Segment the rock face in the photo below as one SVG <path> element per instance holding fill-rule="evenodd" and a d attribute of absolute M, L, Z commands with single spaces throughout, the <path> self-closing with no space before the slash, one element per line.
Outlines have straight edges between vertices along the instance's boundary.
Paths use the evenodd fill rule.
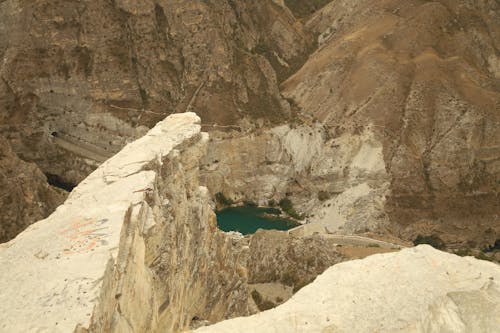
<path fill-rule="evenodd" d="M 133 0 L 69 2 L 8 0 L 0 2 L 0 91 L 1 129 L 21 158 L 37 163 L 43 171 L 58 175 L 65 180 L 77 183 L 87 176 L 95 167 L 121 149 L 125 143 L 143 135 L 147 129 L 170 113 L 196 110 L 206 125 L 231 125 L 252 126 L 246 119 L 275 123 L 290 116 L 290 105 L 279 95 L 278 83 L 296 70 L 303 62 L 313 42 L 286 7 L 269 1 L 257 3 L 245 1 L 188 1 L 184 0 L 140 1 Z"/>
<path fill-rule="evenodd" d="M 330 137 L 328 129 L 319 123 L 305 124 L 290 126 L 284 125 L 254 133 L 231 135 L 212 132 L 211 139 L 206 157 L 202 161 L 202 179 L 212 193 L 222 192 L 233 200 L 242 202 L 249 200 L 266 206 L 270 200 L 278 201 L 289 195 L 300 210 L 309 214 L 307 221 L 326 227 L 330 232 L 351 233 L 374 229 L 387 224 L 388 220 L 385 210 L 385 196 L 389 191 L 390 179 L 385 169 L 382 145 L 375 138 L 371 129 L 355 134 L 345 134 L 335 138 Z"/>
<path fill-rule="evenodd" d="M 495 264 L 468 257 L 464 258 L 438 251 L 427 245 L 423 245 L 396 253 L 374 255 L 365 259 L 338 264 L 328 269 L 311 284 L 303 288 L 287 302 L 276 308 L 253 316 L 225 321 L 212 326 L 201 328 L 196 332 L 255 332 L 264 329 L 269 332 L 422 332 L 488 332 L 492 333 L 497 331 L 500 324 L 500 267 Z"/>
<path fill-rule="evenodd" d="M 12 150 L 7 140 L 0 136 L 0 207 L 2 207 L 2 213 L 0 216 L 0 243 L 6 242 L 14 237 L 29 225 L 49 215 L 58 205 L 62 203 L 66 195 L 64 192 L 48 185 L 46 177 L 34 163 L 27 163 L 19 159 Z"/>
<path fill-rule="evenodd" d="M 202 175 L 212 193 L 223 192 L 237 200 L 251 200 L 263 203 L 289 196 L 299 209 L 309 214 L 309 220 L 336 233 L 357 233 L 369 230 L 413 240 L 418 234 L 439 234 L 448 245 L 482 247 L 493 244 L 500 234 L 498 122 L 500 106 L 499 7 L 498 1 L 406 0 L 305 1 L 283 0 L 252 2 L 240 0 L 208 1 L 175 0 L 66 2 L 5 0 L 0 5 L 0 130 L 20 159 L 36 163 L 44 173 L 55 175 L 65 182 L 77 183 L 108 158 L 142 134 L 168 114 L 194 110 L 201 116 L 203 128 L 213 133 Z"/>
<path fill-rule="evenodd" d="M 199 118 L 192 113 L 173 115 L 161 122 L 144 137 L 125 147 L 122 151 L 99 167 L 73 191 L 67 201 L 48 218 L 31 226 L 16 238 L 0 246 L 0 263 L 2 270 L 10 273 L 0 275 L 1 297 L 10 308 L 0 313 L 0 330 L 7 332 L 45 331 L 50 332 L 122 332 L 177 331 L 187 327 L 194 316 L 214 321 L 238 314 L 248 314 L 247 297 L 242 270 L 237 269 L 237 251 L 231 251 L 233 242 L 216 229 L 215 216 L 210 207 L 208 190 L 198 184 L 198 162 L 206 147 L 208 136 L 200 131 Z"/>
<path fill-rule="evenodd" d="M 248 272 L 248 283 L 252 284 L 259 283 L 280 283 L 288 286 L 293 287 L 294 292 L 310 282 L 317 276 L 331 266 L 348 259 L 347 257 L 343 256 L 336 246 L 337 242 L 319 236 L 309 237 L 291 237 L 287 232 L 258 230 L 249 240 L 248 245 L 248 253 L 245 265 Z"/>
<path fill-rule="evenodd" d="M 0 276 L 1 295 L 9 309 L 0 313 L 0 331 L 155 332 L 175 331 L 254 312 L 248 301 L 248 284 L 285 284 L 297 290 L 329 266 L 352 257 L 368 256 L 370 244 L 393 251 L 391 244 L 342 235 L 371 232 L 388 239 L 438 234 L 447 246 L 485 248 L 499 242 L 500 228 L 500 48 L 500 4 L 494 0 L 383 0 L 246 1 L 134 0 L 97 1 L 0 0 L 0 209 L 0 242 L 10 239 L 29 224 L 48 215 L 65 195 L 48 185 L 44 174 L 62 183 L 80 184 L 57 211 L 0 247 L 0 267 L 10 274 Z M 492 331 L 498 326 L 498 266 L 421 247 L 333 267 L 283 307 L 258 316 L 222 324 L 212 329 L 257 330 L 257 324 L 276 331 L 322 330 L 326 332 L 349 332 L 355 322 L 361 331 L 447 332 Z M 249 238 L 217 231 L 211 196 L 219 192 L 240 203 L 248 200 L 264 205 L 289 197 L 298 211 L 306 213 L 306 225 L 289 233 L 260 232 Z M 160 121 L 168 114 L 196 111 L 200 118 L 189 112 Z"/>
<path fill-rule="evenodd" d="M 214 134 L 205 163 L 209 188 L 224 192 L 238 200 L 245 196 L 259 202 L 290 196 L 299 208 L 310 215 L 309 221 L 326 227 L 332 232 L 354 233 L 371 230 L 413 240 L 418 235 L 439 234 L 448 246 L 484 247 L 493 244 L 500 234 L 500 208 L 498 199 L 500 172 L 499 156 L 500 138 L 496 129 L 500 121 L 500 78 L 499 73 L 500 7 L 497 1 L 437 1 L 431 2 L 394 0 L 384 1 L 358 0 L 354 1 L 333 1 L 308 18 L 305 28 L 318 34 L 318 48 L 300 69 L 280 85 L 281 92 L 300 111 L 296 123 L 248 134 L 237 133 L 218 140 Z"/>

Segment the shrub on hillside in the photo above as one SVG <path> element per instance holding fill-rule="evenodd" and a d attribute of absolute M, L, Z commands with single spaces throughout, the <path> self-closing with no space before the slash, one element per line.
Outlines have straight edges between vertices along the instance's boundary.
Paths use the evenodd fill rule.
<path fill-rule="evenodd" d="M 413 245 L 426 244 L 430 245 L 433 247 L 441 250 L 445 248 L 446 247 L 444 242 L 438 235 L 432 234 L 434 235 L 428 235 L 426 236 L 422 235 L 418 235 L 413 242 L 415 244 Z"/>
<path fill-rule="evenodd" d="M 286 198 L 284 198 L 280 200 L 279 205 L 283 211 L 292 217 L 299 220 L 304 219 L 304 217 L 303 215 L 298 213 L 294 208 L 292 203 L 290 199 Z"/>
<path fill-rule="evenodd" d="M 324 201 L 328 200 L 330 196 L 328 192 L 324 191 L 319 191 L 318 194 L 318 198 L 320 201 Z"/>
<path fill-rule="evenodd" d="M 276 304 L 268 300 L 263 299 L 261 295 L 258 291 L 254 289 L 251 293 L 252 298 L 260 311 L 263 311 L 276 307 Z"/>
<path fill-rule="evenodd" d="M 215 198 L 218 203 L 223 205 L 225 206 L 229 206 L 233 204 L 234 203 L 231 199 L 226 197 L 222 192 L 218 192 L 217 194 L 216 192 Z"/>

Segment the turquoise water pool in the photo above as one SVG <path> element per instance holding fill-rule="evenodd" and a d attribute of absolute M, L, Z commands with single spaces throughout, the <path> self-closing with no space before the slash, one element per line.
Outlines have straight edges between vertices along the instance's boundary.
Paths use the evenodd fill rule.
<path fill-rule="evenodd" d="M 216 212 L 217 218 L 217 223 L 220 230 L 227 231 L 237 231 L 245 235 L 255 233 L 258 229 L 277 230 L 288 230 L 298 225 L 294 222 L 280 217 L 275 214 L 280 211 L 274 208 L 254 207 L 242 206 L 244 207 L 230 207 Z"/>

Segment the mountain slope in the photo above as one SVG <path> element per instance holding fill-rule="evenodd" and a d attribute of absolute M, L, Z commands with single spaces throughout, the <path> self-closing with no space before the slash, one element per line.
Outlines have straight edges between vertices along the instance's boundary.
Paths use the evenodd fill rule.
<path fill-rule="evenodd" d="M 355 1 L 334 1 L 315 14 L 305 25 L 319 34 L 320 47 L 299 71 L 281 85 L 284 95 L 294 100 L 304 113 L 313 117 L 328 127 L 333 137 L 362 132 L 368 128 L 373 130 L 378 141 L 382 144 L 385 167 L 391 180 L 390 191 L 386 195 L 386 210 L 392 222 L 391 231 L 411 239 L 418 233 L 440 233 L 449 242 L 468 240 L 472 242 L 492 242 L 500 233 L 498 193 L 500 189 L 500 133 L 497 129 L 500 121 L 500 4 L 495 1 L 423 1 L 397 0 L 375 1 Z"/>

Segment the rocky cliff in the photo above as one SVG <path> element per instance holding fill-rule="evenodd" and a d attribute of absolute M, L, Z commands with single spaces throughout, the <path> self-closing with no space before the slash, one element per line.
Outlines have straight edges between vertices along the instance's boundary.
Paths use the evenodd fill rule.
<path fill-rule="evenodd" d="M 211 196 L 206 187 L 200 185 L 199 166 L 209 141 L 207 134 L 201 132 L 200 118 L 193 113 L 175 114 L 160 122 L 143 137 L 130 144 L 103 164 L 76 187 L 65 202 L 46 219 L 33 224 L 11 241 L 0 245 L 0 264 L 7 273 L 0 276 L 0 298 L 8 308 L 0 314 L 0 332 L 39 331 L 60 332 L 174 332 L 233 317 L 258 312 L 257 308 L 250 299 L 251 284 L 267 284 L 290 289 L 290 293 L 297 291 L 328 267 L 353 256 L 338 249 L 336 240 L 319 237 L 299 237 L 283 232 L 259 232 L 253 236 L 243 237 L 239 234 L 221 232 L 217 229 Z"/>
<path fill-rule="evenodd" d="M 207 136 L 200 132 L 199 117 L 189 113 L 170 117 L 161 122 L 144 137 L 129 145 L 95 171 L 73 191 L 67 201 L 48 218 L 31 226 L 15 239 L 0 247 L 0 263 L 4 271 L 0 278 L 2 303 L 10 307 L 0 314 L 0 331 L 5 332 L 49 331 L 54 332 L 113 332 L 177 331 L 188 326 L 194 316 L 214 321 L 233 315 L 247 313 L 247 294 L 244 288 L 243 270 L 237 268 L 237 251 L 231 251 L 232 241 L 216 230 L 215 216 L 209 205 L 210 198 L 207 190 L 198 183 L 198 161 L 206 148 Z"/>
<path fill-rule="evenodd" d="M 283 3 L 270 1 L 253 2 L 243 1 L 148 1 L 27 1 L 9 0 L 0 2 L 0 133 L 7 138 L 15 153 L 24 161 L 36 163 L 43 173 L 53 175 L 63 182 L 75 185 L 127 143 L 145 134 L 148 129 L 171 113 L 193 111 L 200 115 L 206 129 L 251 128 L 290 119 L 294 113 L 288 102 L 280 95 L 278 84 L 299 68 L 314 45 L 314 41 Z M 37 219 L 19 220 L 19 225 L 28 225 Z"/>
<path fill-rule="evenodd" d="M 48 218 L 32 225 L 14 239 L 0 246 L 0 263 L 7 273 L 0 276 L 1 298 L 6 307 L 0 314 L 0 331 L 97 332 L 175 332 L 258 311 L 250 300 L 250 293 L 258 308 L 274 306 L 261 291 L 275 285 L 300 291 L 288 301 L 274 309 L 255 316 L 224 321 L 201 331 L 253 331 L 258 327 L 278 331 L 355 331 L 474 332 L 493 332 L 498 325 L 500 268 L 497 264 L 447 254 L 425 246 L 338 264 L 354 256 L 363 257 L 371 247 L 377 252 L 394 251 L 393 245 L 370 240 L 375 246 L 355 247 L 363 240 L 323 236 L 299 237 L 283 232 L 259 232 L 246 238 L 217 231 L 209 191 L 199 183 L 200 163 L 209 143 L 208 135 L 201 132 L 200 119 L 193 112 L 170 116 L 103 164 L 75 188 L 67 200 Z M 319 274 L 314 282 L 304 287 Z"/>
<path fill-rule="evenodd" d="M 306 30 L 316 33 L 318 46 L 301 68 L 280 85 L 281 92 L 299 111 L 295 122 L 254 133 L 215 136 L 205 164 L 209 188 L 225 192 L 237 200 L 243 197 L 260 202 L 288 197 L 316 223 L 333 232 L 359 233 L 368 230 L 412 240 L 419 234 L 437 234 L 451 247 L 491 247 L 500 232 L 498 197 L 500 171 L 498 161 L 500 141 L 496 128 L 499 124 L 500 92 L 499 60 L 500 8 L 496 1 L 380 1 L 360 0 L 356 1 L 333 1 L 308 17 L 304 25 Z"/>
<path fill-rule="evenodd" d="M 0 130 L 22 160 L 36 163 L 43 172 L 75 185 L 97 166 L 172 112 L 194 111 L 201 116 L 203 128 L 213 133 L 203 174 L 212 193 L 226 192 L 236 200 L 270 201 L 288 196 L 314 222 L 333 232 L 357 233 L 369 230 L 412 240 L 419 234 L 438 234 L 451 246 L 485 247 L 494 243 L 499 234 L 498 177 L 498 111 L 500 107 L 499 64 L 499 4 L 495 1 L 422 1 L 418 0 L 294 1 L 124 1 L 61 2 L 8 0 L 0 2 Z"/>
<path fill-rule="evenodd" d="M 278 122 L 291 116 L 290 106 L 279 94 L 278 83 L 298 68 L 314 43 L 286 7 L 273 2 L 221 1 L 76 1 L 70 2 L 9 0 L 0 2 L 0 102 L 2 130 L 23 159 L 36 162 L 43 171 L 58 175 L 67 181 L 79 182 L 97 165 L 118 151 L 126 143 L 144 134 L 147 129 L 170 113 L 196 110 L 206 125 L 229 125 L 254 126 L 246 121 Z"/>
<path fill-rule="evenodd" d="M 274 0 L 256 1 L 126 0 L 106 1 L 0 0 L 0 136 L 0 203 L 4 212 L 0 221 L 0 241 L 9 240 L 31 223 L 49 215 L 65 195 L 47 183 L 68 189 L 80 183 L 60 209 L 7 244 L 0 245 L 1 264 L 13 275 L 0 277 L 8 287 L 1 294 L 23 318 L 3 315 L 0 328 L 62 330 L 113 330 L 118 331 L 177 330 L 257 311 L 248 300 L 248 284 L 282 283 L 297 290 L 332 264 L 373 251 L 354 249 L 345 247 L 346 234 L 363 234 L 400 244 L 431 237 L 445 248 L 481 251 L 499 242 L 500 124 L 500 4 L 494 0 L 389 0 L 317 1 Z M 290 233 L 264 233 L 244 238 L 217 232 L 210 198 L 219 192 L 238 203 L 253 202 L 268 206 L 287 198 L 306 224 Z M 432 325 L 451 318 L 438 314 L 456 305 L 465 317 L 468 310 L 449 298 L 435 299 L 428 317 Z M 406 259 L 420 263 L 419 257 L 454 262 L 453 258 L 418 250 Z M 200 117 L 179 114 L 162 123 L 166 115 L 194 110 Z M 403 318 L 419 327 L 427 319 Z M 489 288 L 485 296 L 470 296 L 475 300 L 496 296 Z"/>

